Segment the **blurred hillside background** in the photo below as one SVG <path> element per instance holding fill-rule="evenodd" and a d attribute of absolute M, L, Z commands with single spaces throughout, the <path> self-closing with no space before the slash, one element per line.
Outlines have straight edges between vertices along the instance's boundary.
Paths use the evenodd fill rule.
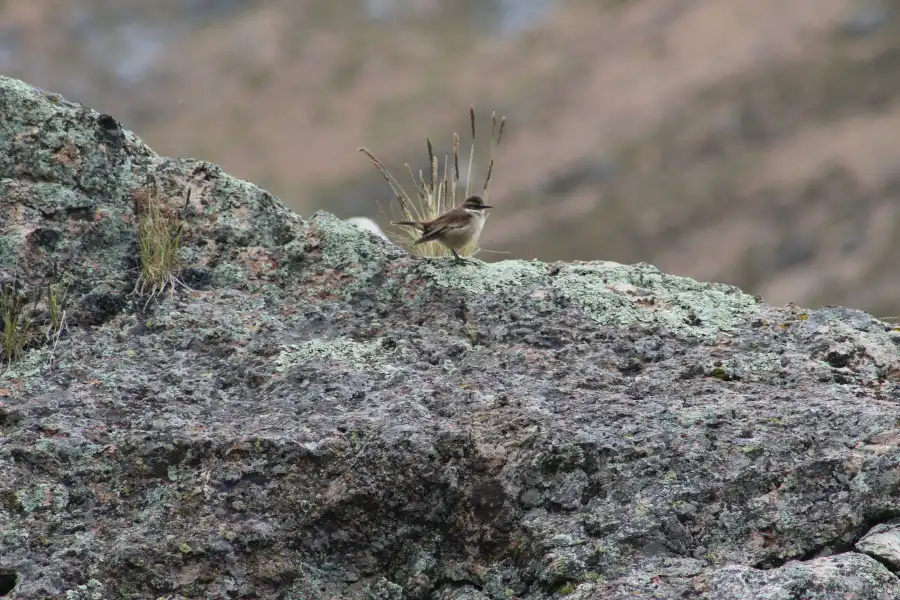
<path fill-rule="evenodd" d="M 468 106 L 476 106 L 479 131 L 488 134 L 492 109 L 508 118 L 492 185 L 493 210 L 481 246 L 510 254 L 483 254 L 482 258 L 602 259 L 628 263 L 647 261 L 670 273 L 735 284 L 774 303 L 845 304 L 886 317 L 900 312 L 900 0 L 153 0 L 7 0 L 0 4 L 0 71 L 117 117 L 163 155 L 204 158 L 275 193 L 304 216 L 321 207 L 341 217 L 372 216 L 384 227 L 394 206 L 389 187 L 357 148 L 371 148 L 403 182 L 403 162 L 426 168 L 425 137 L 430 136 L 438 153 L 449 152 L 452 132 L 459 132 L 467 149 Z M 475 163 L 483 180 L 487 146 L 482 140 Z"/>

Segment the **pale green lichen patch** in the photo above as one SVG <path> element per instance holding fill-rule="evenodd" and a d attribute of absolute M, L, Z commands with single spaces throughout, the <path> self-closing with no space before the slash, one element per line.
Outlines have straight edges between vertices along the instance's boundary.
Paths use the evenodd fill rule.
<path fill-rule="evenodd" d="M 557 586 L 569 581 L 576 581 L 582 579 L 586 570 L 585 566 L 582 561 L 578 558 L 574 552 L 559 551 L 546 554 L 543 559 L 539 575 L 542 582 L 550 586 Z"/>
<path fill-rule="evenodd" d="M 91 202 L 89 198 L 78 194 L 68 186 L 53 182 L 34 182 L 27 187 L 29 206 L 46 214 L 51 214 L 61 211 L 79 209 L 90 206 Z"/>
<path fill-rule="evenodd" d="M 475 263 L 467 265 L 456 265 L 451 258 L 425 259 L 418 271 L 427 275 L 431 281 L 440 286 L 464 291 L 472 295 L 478 296 L 488 293 L 500 295 L 513 292 L 518 293 L 547 276 L 547 265 L 537 261 L 510 260 L 494 263 Z"/>
<path fill-rule="evenodd" d="M 556 266 L 534 261 L 509 260 L 491 264 L 455 265 L 451 259 L 424 260 L 418 270 L 439 286 L 464 291 L 473 296 L 491 294 L 510 297 L 540 299 L 561 298 L 578 306 L 595 321 L 602 324 L 624 326 L 633 323 L 659 324 L 671 329 L 706 338 L 713 337 L 721 331 L 730 331 L 742 317 L 754 309 L 757 300 L 728 285 L 701 283 L 685 277 L 670 276 L 647 264 L 625 265 L 609 262 Z M 559 269 L 555 275 L 550 274 L 550 269 Z"/>
<path fill-rule="evenodd" d="M 403 588 L 399 585 L 390 581 L 383 577 L 379 577 L 377 581 L 372 584 L 370 584 L 366 592 L 366 596 L 367 600 L 401 600 L 404 596 Z"/>
<path fill-rule="evenodd" d="M 304 292 L 320 306 L 336 298 L 347 299 L 358 293 L 370 293 L 390 299 L 398 286 L 398 280 L 384 277 L 390 253 L 397 252 L 399 257 L 399 249 L 327 213 L 317 212 L 311 220 L 311 238 L 308 242 L 309 256 L 297 260 L 298 255 L 296 247 L 292 251 L 294 258 L 288 269 L 309 269 L 304 272 Z M 292 274 L 282 271 L 282 277 L 290 278 Z"/>
<path fill-rule="evenodd" d="M 302 221 L 298 215 L 292 211 L 277 197 L 249 182 L 229 175 L 219 170 L 215 192 L 211 197 L 213 201 L 206 210 L 216 212 L 232 226 L 237 229 L 251 231 L 257 240 L 256 244 L 268 247 L 287 243 L 288 230 L 295 226 L 299 226 Z"/>
<path fill-rule="evenodd" d="M 5 118 L 12 121 L 8 126 L 14 128 L 21 119 L 15 119 L 19 115 L 29 115 L 30 122 L 47 120 L 59 110 L 54 103 L 50 102 L 42 91 L 22 81 L 16 79 L 0 76 L 0 88 L 5 92 L 0 99 L 0 104 L 3 108 Z"/>
<path fill-rule="evenodd" d="M 321 254 L 320 263 L 324 268 L 341 269 L 351 269 L 358 272 L 366 270 L 367 263 L 377 262 L 384 257 L 384 249 L 378 247 L 374 238 L 354 226 L 339 219 L 327 213 L 319 212 L 313 216 L 312 224 L 316 231 L 322 238 Z"/>
<path fill-rule="evenodd" d="M 274 360 L 277 371 L 282 372 L 294 366 L 300 365 L 313 361 L 343 362 L 361 368 L 387 373 L 397 369 L 388 363 L 388 359 L 391 352 L 386 351 L 379 342 L 358 342 L 342 337 L 329 340 L 314 340 L 299 344 L 284 345 Z"/>
<path fill-rule="evenodd" d="M 23 512 L 29 513 L 44 509 L 56 512 L 65 508 L 69 500 L 68 490 L 63 485 L 49 484 L 36 484 L 23 489 L 18 490 L 15 494 L 16 499 Z"/>
<path fill-rule="evenodd" d="M 212 271 L 212 287 L 219 289 L 227 287 L 246 281 L 247 277 L 247 269 L 241 265 L 227 262 L 223 262 L 215 266 Z"/>
<path fill-rule="evenodd" d="M 670 276 L 647 264 L 625 265 L 609 262 L 555 266 L 535 261 L 510 260 L 493 263 L 454 264 L 453 259 L 427 259 L 420 262 L 407 276 L 407 280 L 423 275 L 432 283 L 440 287 L 462 291 L 477 298 L 486 295 L 538 299 L 562 298 L 578 306 L 597 323 L 622 326 L 634 323 L 658 324 L 673 330 L 703 338 L 712 338 L 722 331 L 732 331 L 737 322 L 756 307 L 756 300 L 733 286 L 703 283 L 684 277 Z M 325 213 L 317 213 L 313 219 L 314 228 L 322 238 L 320 268 L 337 270 L 345 279 L 340 283 L 343 294 L 352 293 L 363 287 L 375 273 L 380 271 L 386 252 L 376 239 L 361 232 L 353 226 Z M 557 269 L 555 276 L 550 269 Z"/>
<path fill-rule="evenodd" d="M 6 368 L 0 371 L 0 381 L 4 380 L 25 379 L 32 377 L 38 374 L 46 368 L 52 355 L 52 348 L 35 348 L 25 351 L 20 358 L 6 366 Z"/>
<path fill-rule="evenodd" d="M 752 381 L 768 377 L 783 370 L 782 356 L 774 352 L 759 352 L 730 358 L 722 362 L 721 370 L 727 379 L 739 379 L 745 381 Z"/>
<path fill-rule="evenodd" d="M 15 241 L 11 238 L 14 236 L 4 236 L 0 235 L 0 264 L 4 265 L 15 264 L 15 256 L 18 252 L 23 238 L 21 236 L 17 236 Z"/>
<path fill-rule="evenodd" d="M 796 325 L 796 333 L 804 337 L 810 337 L 828 334 L 838 339 L 853 340 L 844 344 L 836 344 L 831 346 L 831 351 L 843 351 L 850 355 L 869 358 L 864 365 L 857 359 L 856 370 L 871 379 L 878 378 L 878 369 L 885 369 L 898 362 L 898 332 L 887 330 L 882 326 L 876 325 L 874 319 L 862 312 L 844 308 L 830 307 L 811 312 L 806 319 L 799 321 Z M 864 350 L 858 353 L 857 348 Z"/>
<path fill-rule="evenodd" d="M 241 198 L 226 196 L 216 203 L 215 221 L 217 232 L 224 238 L 249 240 L 253 234 L 257 233 L 250 217 L 250 208 L 239 203 Z M 249 188 L 251 184 L 246 184 Z"/>
<path fill-rule="evenodd" d="M 110 151 L 98 144 L 93 127 L 79 125 L 96 124 L 98 113 L 15 80 L 3 77 L 0 80 L 0 114 L 4 115 L 5 131 L 16 131 L 16 135 L 0 135 L 0 176 L 9 177 L 27 173 L 31 179 L 63 183 L 83 190 L 92 196 L 113 200 L 119 198 L 123 182 L 127 180 L 131 170 L 128 158 L 121 154 L 114 160 Z"/>
<path fill-rule="evenodd" d="M 689 278 L 667 275 L 648 264 L 625 265 L 609 262 L 599 262 L 592 264 L 575 264 L 564 267 L 554 279 L 553 288 L 560 295 L 576 303 L 594 320 L 603 324 L 624 326 L 635 322 L 662 325 L 673 331 L 679 331 L 702 338 L 710 338 L 722 331 L 731 331 L 742 318 L 753 310 L 757 303 L 756 299 L 729 285 L 701 283 Z"/>
<path fill-rule="evenodd" d="M 24 182 L 11 179 L 0 180 L 0 197 L 7 202 L 0 202 L 0 265 L 11 266 L 16 263 L 18 255 L 22 252 L 27 235 L 32 233 L 34 229 L 33 222 L 47 215 L 53 215 L 67 211 L 82 209 L 88 204 L 89 200 L 80 196 L 70 189 L 59 184 L 42 182 Z M 77 236 L 78 231 L 73 231 L 73 238 Z M 66 238 L 62 243 L 71 244 Z M 59 223 L 58 228 L 66 227 Z"/>
<path fill-rule="evenodd" d="M 104 600 L 104 596 L 102 592 L 103 586 L 100 582 L 94 579 L 90 579 L 86 584 L 80 585 L 73 589 L 66 591 L 65 596 L 65 600 Z"/>
<path fill-rule="evenodd" d="M 91 458 L 96 456 L 102 452 L 102 446 L 85 442 L 80 443 L 70 438 L 39 438 L 31 449 L 35 458 L 43 458 L 49 461 L 57 460 L 61 457 L 65 457 L 70 460 L 80 462 L 89 463 Z"/>

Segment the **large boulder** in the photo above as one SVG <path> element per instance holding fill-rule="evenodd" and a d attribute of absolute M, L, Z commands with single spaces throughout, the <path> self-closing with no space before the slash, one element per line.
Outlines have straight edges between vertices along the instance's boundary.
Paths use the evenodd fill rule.
<path fill-rule="evenodd" d="M 9 298 L 26 298 L 30 342 L 0 378 L 0 597 L 31 599 L 205 598 L 505 600 L 679 598 L 896 598 L 900 583 L 890 566 L 854 549 L 866 532 L 900 513 L 900 332 L 860 311 L 844 308 L 773 307 L 735 288 L 668 275 L 646 264 L 504 262 L 459 266 L 448 260 L 423 260 L 324 212 L 303 220 L 269 194 L 201 160 L 161 158 L 112 118 L 20 82 L 0 77 L 0 274 Z M 148 197 L 181 224 L 175 286 L 153 296 L 141 292 L 138 221 Z M 64 328 L 44 290 L 66 290 Z"/>

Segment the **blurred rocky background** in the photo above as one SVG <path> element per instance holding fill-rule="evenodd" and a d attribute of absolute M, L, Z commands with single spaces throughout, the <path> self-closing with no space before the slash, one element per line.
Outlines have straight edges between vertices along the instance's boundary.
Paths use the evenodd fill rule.
<path fill-rule="evenodd" d="M 400 177 L 405 161 L 424 169 L 426 135 L 443 154 L 456 130 L 467 140 L 469 106 L 475 104 L 480 132 L 489 134 L 491 110 L 508 117 L 492 189 L 493 210 L 481 246 L 506 254 L 484 254 L 482 258 L 603 259 L 627 263 L 647 261 L 670 273 L 735 284 L 774 303 L 844 304 L 885 317 L 900 312 L 900 0 L 200 0 L 8 0 L 0 5 L 0 71 L 115 116 L 163 155 L 202 157 L 275 193 L 304 216 L 321 207 L 343 218 L 366 214 L 386 226 L 394 202 L 387 186 L 357 148 L 366 145 Z M 481 142 L 476 162 L 483 179 L 487 145 Z"/>

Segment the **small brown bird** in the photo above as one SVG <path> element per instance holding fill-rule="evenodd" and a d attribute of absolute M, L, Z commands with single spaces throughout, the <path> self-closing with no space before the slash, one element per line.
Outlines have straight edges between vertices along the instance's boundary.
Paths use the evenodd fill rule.
<path fill-rule="evenodd" d="M 413 244 L 416 245 L 431 241 L 437 241 L 451 251 L 458 262 L 467 262 L 457 254 L 457 250 L 464 248 L 479 236 L 483 227 L 486 216 L 484 211 L 493 207 L 486 204 L 480 196 L 474 195 L 468 198 L 459 206 L 452 209 L 432 220 L 424 221 L 391 221 L 393 225 L 407 226 L 414 227 L 422 231 L 422 236 Z"/>

